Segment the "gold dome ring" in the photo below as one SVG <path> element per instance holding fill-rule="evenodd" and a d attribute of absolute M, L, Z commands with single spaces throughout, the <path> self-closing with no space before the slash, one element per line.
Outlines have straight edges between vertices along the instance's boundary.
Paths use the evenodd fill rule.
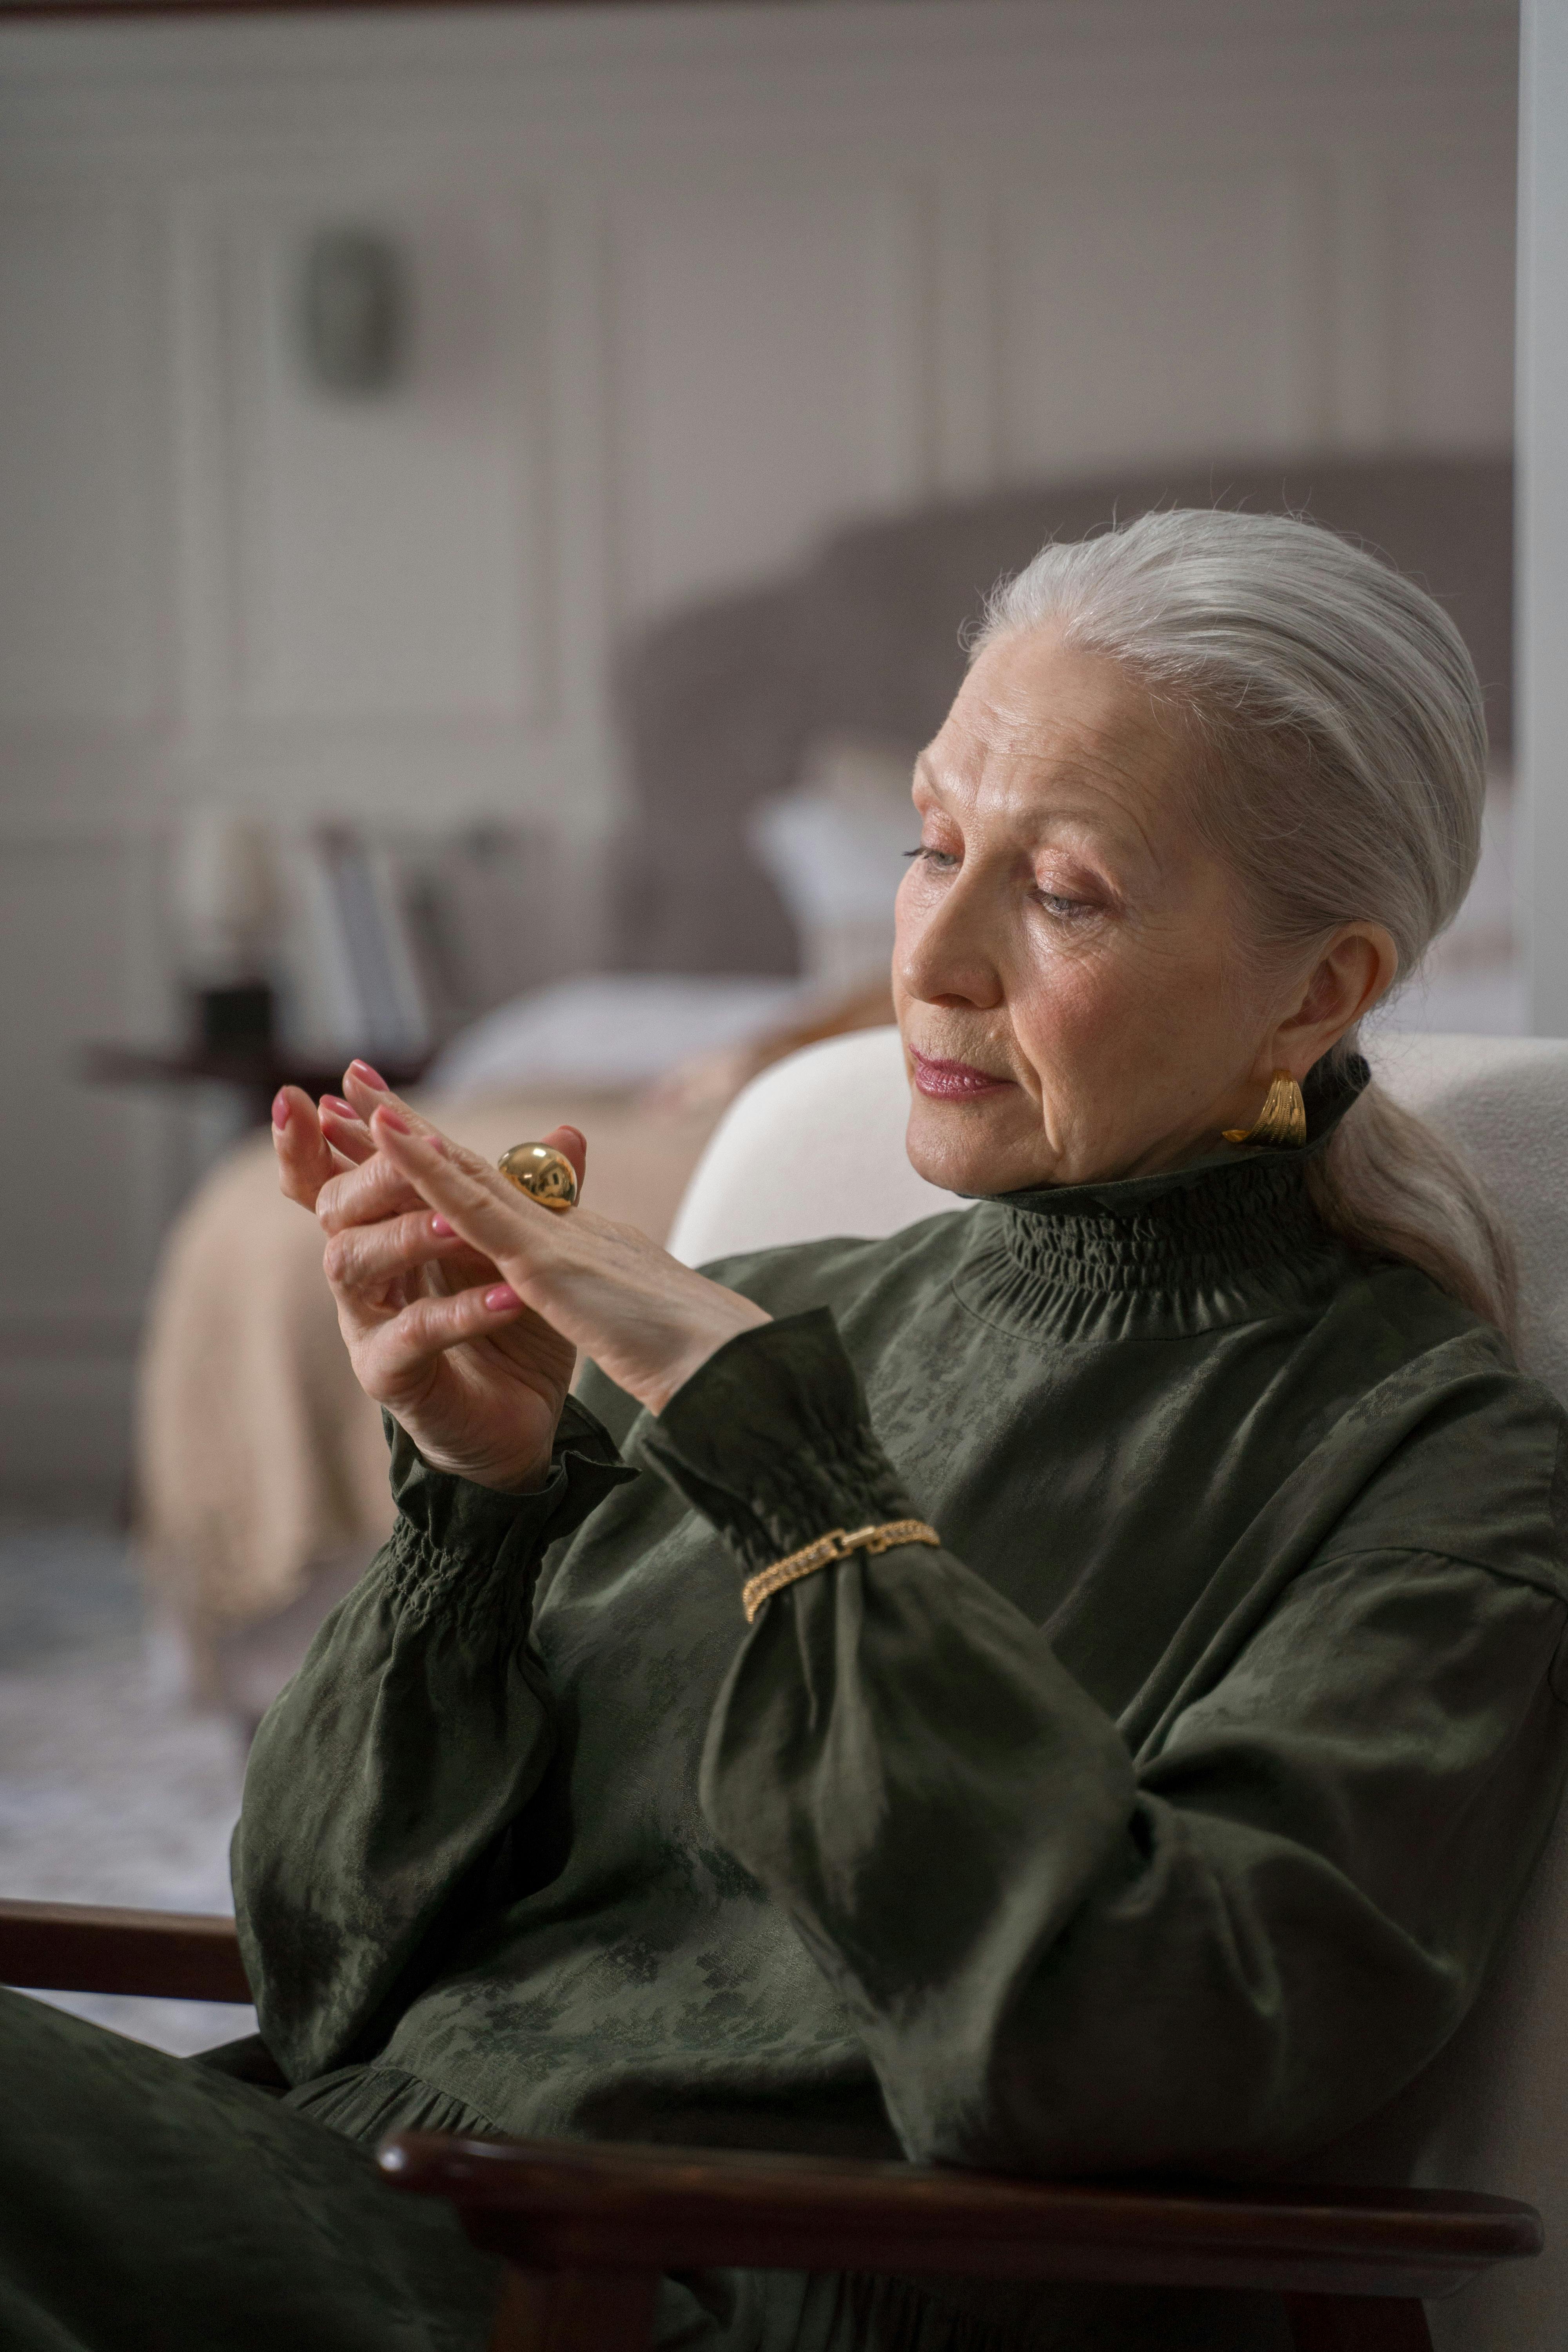
<path fill-rule="evenodd" d="M 570 1210 L 577 1203 L 578 1181 L 573 1163 L 560 1150 L 539 1142 L 524 1142 L 507 1149 L 497 1163 L 500 1171 L 509 1181 L 545 1209 L 560 1213 Z"/>

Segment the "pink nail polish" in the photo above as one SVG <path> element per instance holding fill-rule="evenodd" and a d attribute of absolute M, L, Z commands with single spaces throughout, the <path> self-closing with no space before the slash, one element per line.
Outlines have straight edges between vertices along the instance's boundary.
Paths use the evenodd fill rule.
<path fill-rule="evenodd" d="M 347 1099 L 340 1096 L 329 1094 L 321 1097 L 321 1108 L 341 1118 L 357 1119 L 358 1115 Z"/>
<path fill-rule="evenodd" d="M 518 1307 L 521 1302 L 515 1291 L 508 1285 L 494 1286 L 484 1294 L 484 1305 L 492 1311 L 501 1311 Z"/>
<path fill-rule="evenodd" d="M 362 1059 L 355 1058 L 350 1065 L 351 1073 L 383 1093 L 391 1092 L 384 1078 L 370 1065 Z"/>
<path fill-rule="evenodd" d="M 438 1213 L 434 1213 L 431 1218 L 431 1231 L 438 1238 L 455 1237 L 455 1229 L 447 1219 Z"/>
<path fill-rule="evenodd" d="M 374 1117 L 384 1127 L 400 1135 L 410 1135 L 412 1130 L 407 1121 L 395 1110 L 383 1107 L 375 1112 Z"/>
<path fill-rule="evenodd" d="M 271 1108 L 271 1118 L 274 1129 L 279 1131 L 286 1129 L 291 1109 L 285 1089 L 279 1089 L 273 1100 Z"/>

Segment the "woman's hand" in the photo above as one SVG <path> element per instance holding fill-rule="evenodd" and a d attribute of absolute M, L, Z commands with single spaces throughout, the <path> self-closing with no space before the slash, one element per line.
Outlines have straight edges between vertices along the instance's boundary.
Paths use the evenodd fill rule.
<path fill-rule="evenodd" d="M 579 1207 L 563 1215 L 541 1209 L 479 1158 L 446 1139 L 355 1064 L 344 1080 L 349 1101 L 325 1100 L 319 1122 L 308 1098 L 290 1090 L 289 1120 L 276 1134 L 286 1190 L 313 1207 L 329 1234 L 327 1269 L 357 1378 L 407 1431 L 428 1463 L 486 1484 L 521 1492 L 542 1482 L 577 1348 L 587 1349 L 611 1378 L 654 1412 L 727 1339 L 771 1319 L 760 1307 L 689 1271 L 638 1233 Z M 582 1179 L 585 1145 L 574 1129 L 545 1138 L 572 1159 Z"/>
<path fill-rule="evenodd" d="M 606 1374 L 654 1413 L 727 1339 L 772 1320 L 764 1309 L 687 1268 L 634 1228 L 611 1222 L 584 1208 L 552 1213 L 521 1192 L 483 1159 L 446 1139 L 387 1091 L 370 1086 L 356 1066 L 344 1083 L 376 1149 L 376 1160 L 332 1182 L 322 1198 L 323 1221 L 356 1212 L 360 1202 L 417 1198 L 430 1206 L 465 1245 L 502 1276 L 479 1295 L 486 1333 L 537 1322 L 570 1347 L 589 1352 Z"/>
<path fill-rule="evenodd" d="M 392 1412 L 432 1465 L 504 1491 L 526 1492 L 542 1483 L 575 1359 L 572 1346 L 533 1316 L 497 1315 L 484 1307 L 484 1294 L 500 1281 L 494 1263 L 468 1247 L 378 1155 L 367 1128 L 347 1098 L 324 1097 L 319 1112 L 302 1090 L 289 1087 L 274 1104 L 273 1137 L 284 1193 L 316 1213 L 328 1235 L 324 1264 L 355 1375 L 370 1398 Z M 549 1139 L 584 1176 L 585 1146 L 575 1129 L 559 1129 Z M 380 1101 L 384 1092 L 355 1066 L 344 1084 Z"/>

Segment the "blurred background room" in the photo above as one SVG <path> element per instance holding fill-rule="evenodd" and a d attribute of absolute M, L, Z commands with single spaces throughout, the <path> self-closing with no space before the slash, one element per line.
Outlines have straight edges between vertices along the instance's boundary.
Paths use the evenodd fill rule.
<path fill-rule="evenodd" d="M 1467 911 L 1392 1017 L 1402 1026 L 1500 1033 L 1528 1026 L 1510 858 L 1512 476 L 1518 22 L 1510 0 L 556 0 L 556 5 L 74 15 L 0 5 L 0 1028 L 7 1133 L 0 1178 L 0 1893 L 226 1911 L 226 1851 L 249 1729 L 388 1522 L 383 1439 L 339 1349 L 312 1223 L 274 1193 L 265 1108 L 281 1078 L 325 1089 L 363 1053 L 487 1152 L 573 1118 L 590 1136 L 592 1198 L 662 1236 L 711 1124 L 745 1077 L 803 1038 L 889 1018 L 886 973 L 912 755 L 942 719 L 984 593 L 1042 542 L 1162 500 L 1289 506 L 1363 535 L 1450 601 L 1488 685 L 1495 759 L 1488 855 Z M 94 1996 L 74 2004 L 173 2047 L 222 2038 L 212 2014 Z"/>

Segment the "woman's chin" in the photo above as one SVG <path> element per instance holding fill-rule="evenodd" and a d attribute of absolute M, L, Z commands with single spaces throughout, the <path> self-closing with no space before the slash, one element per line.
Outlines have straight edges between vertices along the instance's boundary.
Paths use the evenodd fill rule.
<path fill-rule="evenodd" d="M 908 1156 L 916 1173 L 936 1188 L 968 1196 L 1006 1192 L 1045 1180 L 1031 1164 L 1039 1158 L 1041 1139 L 1037 1128 L 1029 1138 L 1017 1133 L 1016 1105 L 1000 1097 L 968 1101 L 935 1100 L 914 1092 L 905 1139 Z"/>

